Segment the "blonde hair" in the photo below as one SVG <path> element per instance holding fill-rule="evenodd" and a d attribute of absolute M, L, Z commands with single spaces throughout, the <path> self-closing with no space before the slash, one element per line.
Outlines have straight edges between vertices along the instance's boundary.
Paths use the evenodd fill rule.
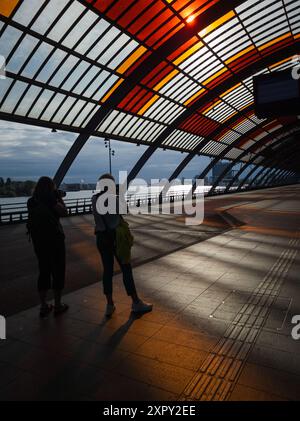
<path fill-rule="evenodd" d="M 98 181 L 105 179 L 109 179 L 115 182 L 115 178 L 111 175 L 113 174 L 107 173 L 106 173 L 102 175 L 98 178 Z"/>
<path fill-rule="evenodd" d="M 96 186 L 96 191 L 101 192 L 103 192 L 101 184 L 102 184 L 101 181 L 104 180 L 111 180 L 116 186 L 116 183 L 114 178 L 110 173 L 106 173 L 102 175 L 101 175 L 98 180 Z"/>

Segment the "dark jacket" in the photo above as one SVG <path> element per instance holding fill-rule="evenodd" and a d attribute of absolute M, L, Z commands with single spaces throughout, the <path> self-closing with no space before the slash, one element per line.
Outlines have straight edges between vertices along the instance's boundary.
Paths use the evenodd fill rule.
<path fill-rule="evenodd" d="M 64 238 L 64 233 L 63 228 L 60 222 L 60 216 L 55 207 L 59 201 L 54 197 L 46 201 L 39 201 L 32 197 L 27 201 L 28 215 L 28 221 L 27 225 L 28 231 L 33 241 L 42 241 L 44 242 L 52 240 Z"/>

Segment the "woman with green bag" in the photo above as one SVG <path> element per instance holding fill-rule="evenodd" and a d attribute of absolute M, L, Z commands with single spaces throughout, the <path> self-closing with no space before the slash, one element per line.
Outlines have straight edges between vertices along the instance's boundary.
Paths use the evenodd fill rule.
<path fill-rule="evenodd" d="M 144 313 L 152 310 L 152 304 L 145 303 L 139 297 L 137 293 L 133 276 L 131 264 L 131 250 L 133 243 L 133 237 L 129 229 L 128 223 L 124 220 L 122 216 L 117 213 L 112 213 L 100 214 L 97 209 L 97 199 L 106 192 L 104 190 L 96 193 L 92 198 L 92 206 L 95 223 L 95 231 L 97 247 L 101 257 L 103 265 L 103 290 L 107 300 L 106 312 L 106 316 L 110 317 L 115 310 L 115 305 L 113 299 L 113 290 L 112 283 L 114 263 L 114 258 L 116 258 L 123 273 L 123 280 L 126 291 L 132 300 L 132 311 L 135 313 Z M 108 179 L 116 183 L 111 174 L 104 174 L 99 179 L 99 181 Z"/>
<path fill-rule="evenodd" d="M 133 245 L 134 241 L 134 238 L 131 233 L 129 228 L 129 224 L 124 220 L 122 216 L 120 216 L 120 220 L 119 224 L 116 229 L 116 255 L 123 264 L 130 264 L 131 260 L 131 249 Z"/>

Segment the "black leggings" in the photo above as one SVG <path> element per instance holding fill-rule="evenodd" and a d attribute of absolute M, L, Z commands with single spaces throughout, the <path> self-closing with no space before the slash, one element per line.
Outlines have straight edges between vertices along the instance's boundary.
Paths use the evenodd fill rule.
<path fill-rule="evenodd" d="M 43 241 L 37 239 L 33 239 L 34 250 L 38 260 L 39 269 L 38 286 L 38 291 L 45 291 L 50 289 L 57 290 L 61 290 L 64 288 L 65 280 L 65 242 L 63 237 L 58 237 L 54 239 L 43 239 Z"/>
<path fill-rule="evenodd" d="M 114 264 L 114 257 L 116 257 L 122 271 L 123 275 L 123 281 L 126 291 L 129 296 L 136 294 L 136 290 L 134 281 L 133 276 L 131 264 L 125 264 L 121 263 L 116 254 L 114 243 L 114 232 L 100 232 L 96 233 L 96 237 L 97 247 L 101 256 L 102 261 L 103 265 L 103 290 L 105 295 L 111 295 L 113 290 L 112 285 L 113 272 Z"/>

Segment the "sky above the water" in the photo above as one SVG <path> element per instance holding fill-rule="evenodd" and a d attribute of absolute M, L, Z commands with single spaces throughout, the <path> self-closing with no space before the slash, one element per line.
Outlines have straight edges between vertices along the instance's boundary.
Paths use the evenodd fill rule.
<path fill-rule="evenodd" d="M 27 179 L 35 180 L 44 175 L 53 176 L 67 152 L 76 138 L 78 134 L 60 131 L 53 133 L 51 129 L 4 121 L 0 121 L 0 177 L 22 180 Z M 96 181 L 100 174 L 109 170 L 108 148 L 106 149 L 102 138 L 91 137 L 84 147 L 67 174 L 64 181 L 68 183 L 77 183 L 82 182 L 91 183 Z M 168 178 L 186 155 L 179 152 L 158 150 L 153 154 L 139 175 L 148 181 L 152 178 Z M 112 169 L 114 176 L 120 170 L 129 172 L 146 149 L 143 145 L 139 146 L 117 141 L 111 141 L 112 147 L 115 151 L 115 155 L 112 159 Z M 209 162 L 209 158 L 196 156 L 180 176 L 191 178 L 200 172 Z"/>

